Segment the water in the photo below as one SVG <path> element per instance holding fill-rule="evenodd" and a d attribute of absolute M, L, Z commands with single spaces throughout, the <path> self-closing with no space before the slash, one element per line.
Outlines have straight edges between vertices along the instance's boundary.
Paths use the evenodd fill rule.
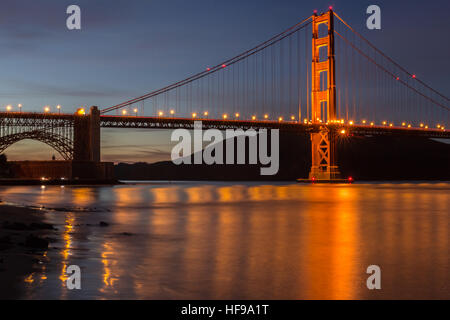
<path fill-rule="evenodd" d="M 70 207 L 70 211 L 50 211 L 44 214 L 47 221 L 56 225 L 62 235 L 62 240 L 52 244 L 41 270 L 29 275 L 23 284 L 24 298 L 141 299 L 333 299 L 450 298 L 449 270 L 450 183 L 433 183 L 326 185 L 182 182 L 95 187 L 0 187 L 0 199 L 21 204 L 55 208 Z M 82 290 L 66 290 L 66 267 L 75 264 L 82 268 Z M 382 290 L 368 290 L 366 286 L 366 269 L 371 264 L 380 265 L 382 273 Z M 99 227 L 99 221 L 107 221 L 110 227 Z"/>

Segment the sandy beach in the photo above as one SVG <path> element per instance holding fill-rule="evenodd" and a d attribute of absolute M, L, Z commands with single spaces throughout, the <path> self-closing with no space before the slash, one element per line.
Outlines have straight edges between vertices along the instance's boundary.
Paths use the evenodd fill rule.
<path fill-rule="evenodd" d="M 44 262 L 52 235 L 55 229 L 51 225 L 44 223 L 43 211 L 22 207 L 17 207 L 5 204 L 0 202 L 0 282 L 2 289 L 0 292 L 0 299 L 21 299 L 21 293 L 19 284 L 25 281 L 32 272 L 39 269 Z"/>

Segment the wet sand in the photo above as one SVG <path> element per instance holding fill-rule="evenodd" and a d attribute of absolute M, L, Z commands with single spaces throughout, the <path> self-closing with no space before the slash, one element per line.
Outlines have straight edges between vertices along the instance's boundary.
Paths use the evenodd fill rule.
<path fill-rule="evenodd" d="M 54 232 L 52 226 L 45 223 L 42 210 L 35 210 L 23 207 L 15 207 L 0 202 L 0 295 L 0 299 L 18 299 L 21 297 L 20 284 L 26 281 L 27 276 L 39 268 L 45 258 L 48 248 L 48 244 Z"/>

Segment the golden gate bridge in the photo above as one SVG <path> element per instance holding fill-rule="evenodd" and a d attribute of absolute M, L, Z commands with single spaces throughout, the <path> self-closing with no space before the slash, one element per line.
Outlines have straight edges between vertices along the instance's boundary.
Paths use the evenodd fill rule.
<path fill-rule="evenodd" d="M 92 107 L 90 113 L 81 108 L 75 114 L 45 113 L 5 112 L 0 113 L 0 153 L 13 144 L 24 139 L 35 139 L 51 145 L 66 160 L 100 162 L 100 128 L 134 128 L 153 129 L 194 128 L 194 121 L 201 120 L 205 128 L 229 129 L 264 128 L 308 133 L 311 137 L 312 147 L 312 166 L 309 179 L 332 180 L 340 177 L 336 157 L 336 143 L 343 137 L 350 135 L 399 135 L 422 136 L 433 138 L 450 138 L 450 109 L 449 98 L 434 89 L 380 50 L 355 30 L 330 8 L 327 12 L 313 15 L 247 51 L 213 66 L 206 66 L 204 70 L 190 77 L 144 95 L 107 108 Z"/>

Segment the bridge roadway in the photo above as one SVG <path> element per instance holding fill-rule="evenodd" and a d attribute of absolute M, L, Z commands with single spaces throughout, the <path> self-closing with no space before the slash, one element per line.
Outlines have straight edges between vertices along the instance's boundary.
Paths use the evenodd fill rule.
<path fill-rule="evenodd" d="M 218 129 L 222 130 L 229 129 L 242 129 L 246 130 L 252 128 L 257 129 L 261 128 L 272 129 L 280 129 L 280 131 L 301 132 L 309 133 L 318 131 L 323 124 L 309 124 L 299 123 L 295 121 L 268 121 L 234 120 L 199 119 L 185 118 L 151 117 L 121 116 L 102 116 L 100 118 L 102 128 L 114 128 L 171 129 L 181 128 L 188 129 L 193 129 L 194 125 L 194 121 L 202 121 L 202 129 Z M 415 128 L 395 127 L 372 125 L 358 125 L 342 124 L 338 124 L 328 124 L 329 130 L 335 130 L 339 132 L 346 131 L 342 134 L 369 135 L 393 135 L 418 136 L 436 138 L 450 138 L 450 130 Z"/>
<path fill-rule="evenodd" d="M 324 124 L 309 124 L 299 123 L 295 121 L 272 121 L 268 120 L 264 121 L 239 120 L 176 118 L 160 117 L 122 116 L 100 115 L 100 126 L 103 128 L 125 128 L 148 129 L 175 129 L 180 128 L 189 129 L 193 129 L 194 125 L 194 121 L 202 121 L 202 125 L 203 129 L 242 129 L 246 130 L 251 128 L 258 129 L 262 128 L 271 129 L 280 129 L 280 131 L 301 132 L 307 133 L 318 132 L 320 127 Z M 330 130 L 341 132 L 346 135 L 352 134 L 357 135 L 392 135 L 415 136 L 450 139 L 450 130 L 445 130 L 433 128 L 409 128 L 396 126 L 366 125 L 354 125 L 337 123 L 327 125 Z M 77 117 L 86 117 L 81 115 L 69 114 L 42 113 L 0 112 L 0 126 L 3 131 L 5 127 L 19 126 L 28 127 L 35 127 L 42 123 L 42 128 L 49 129 L 51 125 L 58 127 L 62 125 L 67 126 L 68 123 L 74 123 Z"/>

